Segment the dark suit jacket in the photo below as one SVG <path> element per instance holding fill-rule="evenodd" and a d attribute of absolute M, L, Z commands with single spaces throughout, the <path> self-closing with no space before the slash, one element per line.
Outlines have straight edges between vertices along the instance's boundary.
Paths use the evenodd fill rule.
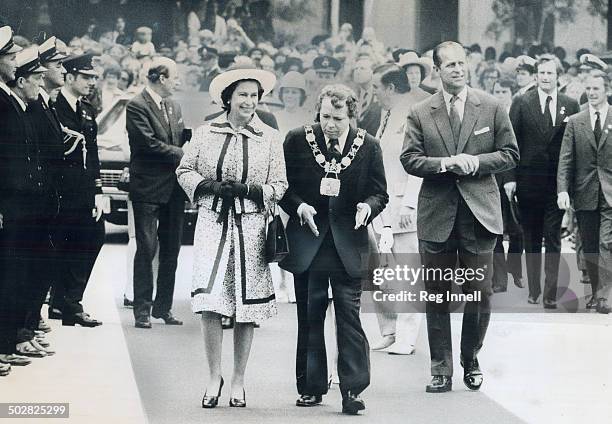
<path fill-rule="evenodd" d="M 62 184 L 59 188 L 62 197 L 61 204 L 62 208 L 86 208 L 90 209 L 94 207 L 94 194 L 101 194 L 100 164 L 98 155 L 97 136 L 97 126 L 95 118 L 95 107 L 81 99 L 82 109 L 75 112 L 71 107 L 65 97 L 60 92 L 54 105 L 59 121 L 65 126 L 84 135 L 85 139 L 85 147 L 81 142 L 73 152 L 64 157 L 63 178 Z M 86 154 L 84 159 L 84 149 L 86 149 Z"/>
<path fill-rule="evenodd" d="M 591 125 L 589 112 L 588 108 L 570 117 L 563 137 L 559 162 L 557 181 L 557 192 L 569 192 L 572 199 L 574 210 L 597 210 L 599 199 L 599 186 L 608 204 L 612 204 L 612 138 L 609 133 L 612 129 L 612 106 L 608 111 L 607 117 L 603 121 L 601 139 L 597 145 Z"/>
<path fill-rule="evenodd" d="M 49 186 L 50 193 L 52 196 L 48 205 L 50 214 L 56 214 L 59 210 L 59 191 L 63 182 L 64 162 L 63 152 L 64 154 L 63 135 L 60 122 L 54 109 L 43 100 L 42 96 L 39 96 L 38 100 L 28 103 L 27 113 L 31 116 L 35 124 L 40 155 L 41 172 L 43 173 L 43 177 Z"/>
<path fill-rule="evenodd" d="M 131 152 L 130 165 L 130 200 L 135 201 L 157 203 L 162 204 L 168 202 L 174 189 L 179 189 L 175 171 L 183 155 L 181 138 L 184 126 L 181 110 L 179 105 L 171 99 L 166 99 L 170 123 L 166 123 L 163 113 L 147 91 L 143 90 L 128 103 L 126 110 L 126 124 Z"/>
<path fill-rule="evenodd" d="M 468 92 L 458 145 L 454 142 L 449 117 L 441 91 L 415 106 L 408 117 L 403 152 L 400 159 L 407 173 L 424 178 L 418 198 L 417 221 L 418 239 L 436 242 L 445 242 L 453 229 L 460 197 L 464 200 L 478 221 L 492 234 L 503 234 L 503 226 L 499 190 L 493 174 L 513 168 L 519 160 L 518 149 L 508 114 L 495 98 L 481 91 L 468 88 Z M 451 172 L 440 173 L 442 158 L 462 153 L 479 157 L 479 170 L 476 176 L 460 176 Z"/>
<path fill-rule="evenodd" d="M 3 215 L 5 223 L 20 219 L 27 215 L 34 216 L 40 206 L 41 195 L 48 187 L 41 168 L 40 157 L 34 124 L 30 115 L 23 111 L 16 100 L 7 95 L 4 90 L 0 89 L 0 164 L 0 211 Z"/>
<path fill-rule="evenodd" d="M 388 201 L 381 147 L 377 140 L 366 133 L 364 142 L 350 166 L 339 174 L 341 185 L 339 197 L 328 197 L 320 194 L 320 181 L 325 176 L 325 172 L 314 159 L 312 151 L 305 137 L 305 129 L 301 127 L 288 132 L 284 144 L 284 149 L 289 187 L 279 205 L 290 215 L 287 227 L 290 254 L 279 266 L 293 273 L 303 273 L 308 269 L 328 231 L 332 231 L 335 245 L 347 272 L 354 278 L 360 278 L 362 272 L 361 255 L 368 252 L 368 232 L 364 226 L 354 231 L 355 223 L 356 205 L 362 202 L 367 203 L 371 209 L 370 222 L 383 210 Z M 307 225 L 301 226 L 297 214 L 298 206 L 305 202 L 317 210 L 317 214 L 314 218 L 319 231 L 319 236 L 315 237 Z M 323 133 L 318 123 L 312 127 L 320 150 L 327 156 L 327 149 Z M 350 128 L 343 154 L 348 152 L 357 133 L 356 129 Z"/>
<path fill-rule="evenodd" d="M 279 129 L 277 120 L 274 114 L 260 109 L 256 109 L 256 113 L 260 120 L 267 125 L 277 130 Z M 214 119 L 224 113 L 226 112 L 222 110 L 223 111 L 216 112 L 205 117 L 204 121 L 210 121 Z"/>
<path fill-rule="evenodd" d="M 366 130 L 370 135 L 375 136 L 378 129 L 381 123 L 381 105 L 376 101 L 372 101 L 362 119 L 357 121 L 357 126 Z"/>
<path fill-rule="evenodd" d="M 579 104 L 573 99 L 560 93 L 558 93 L 555 126 L 549 130 L 545 128 L 545 124 L 541 111 L 538 90 L 534 89 L 514 99 L 510 111 L 510 117 L 516 136 L 521 159 L 516 169 L 510 172 L 504 180 L 517 182 L 517 194 L 520 198 L 537 199 L 543 199 L 551 195 L 556 195 L 556 178 L 561 142 L 566 125 L 566 119 L 579 111 Z"/>

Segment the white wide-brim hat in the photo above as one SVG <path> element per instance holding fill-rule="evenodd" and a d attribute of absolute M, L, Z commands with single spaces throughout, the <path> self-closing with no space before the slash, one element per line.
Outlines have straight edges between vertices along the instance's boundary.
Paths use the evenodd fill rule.
<path fill-rule="evenodd" d="M 276 76 L 271 72 L 259 69 L 234 69 L 223 72 L 212 80 L 209 89 L 209 93 L 213 101 L 218 105 L 222 105 L 221 95 L 224 89 L 237 81 L 251 79 L 259 82 L 263 90 L 263 97 L 270 93 L 274 89 L 276 82 Z"/>

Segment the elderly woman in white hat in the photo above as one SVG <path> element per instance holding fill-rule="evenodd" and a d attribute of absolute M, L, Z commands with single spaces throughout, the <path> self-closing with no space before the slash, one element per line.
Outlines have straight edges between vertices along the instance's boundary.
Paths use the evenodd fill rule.
<path fill-rule="evenodd" d="M 274 88 L 276 78 L 271 72 L 254 69 L 234 69 L 223 73 L 212 80 L 209 90 L 212 99 L 222 106 L 226 112 L 197 129 L 177 171 L 178 181 L 192 202 L 198 204 L 198 218 L 195 231 L 192 300 L 192 310 L 201 316 L 209 377 L 202 404 L 202 408 L 214 408 L 218 403 L 224 381 L 221 375 L 222 316 L 234 317 L 234 367 L 230 391 L 230 406 L 245 407 L 244 375 L 252 342 L 254 324 L 276 315 L 275 295 L 269 267 L 265 257 L 267 211 L 282 198 L 288 185 L 286 175 L 282 139 L 278 131 L 265 125 L 255 113 L 259 100 Z"/>

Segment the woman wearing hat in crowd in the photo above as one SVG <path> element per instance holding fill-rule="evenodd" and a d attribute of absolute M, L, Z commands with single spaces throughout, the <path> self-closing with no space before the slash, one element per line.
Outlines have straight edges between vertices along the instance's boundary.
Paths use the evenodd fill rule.
<path fill-rule="evenodd" d="M 408 82 L 410 87 L 410 91 L 404 95 L 405 99 L 412 104 L 415 104 L 428 98 L 431 94 L 424 90 L 421 86 L 424 80 L 428 77 L 431 72 L 431 66 L 427 60 L 418 56 L 416 52 L 412 51 L 409 51 L 400 55 L 398 65 L 404 69 L 408 78 Z"/>
<path fill-rule="evenodd" d="M 307 99 L 306 87 L 306 83 L 304 75 L 298 72 L 290 71 L 283 76 L 278 88 L 278 96 L 283 105 L 283 110 L 275 114 L 279 124 L 279 130 L 283 136 L 291 129 L 298 127 L 310 118 L 307 110 L 304 106 Z"/>
<path fill-rule="evenodd" d="M 198 128 L 177 170 L 178 180 L 192 202 L 197 203 L 199 210 L 194 239 L 194 259 L 192 301 L 192 310 L 201 316 L 209 377 L 202 404 L 202 408 L 214 408 L 218 403 L 224 383 L 221 373 L 222 316 L 234 317 L 234 370 L 230 387 L 230 406 L 245 407 L 244 376 L 254 332 L 254 324 L 265 320 L 276 314 L 275 298 L 270 271 L 265 259 L 265 247 L 267 211 L 283 197 L 287 184 L 282 139 L 279 132 L 264 124 L 254 112 L 262 97 L 274 88 L 276 79 L 273 73 L 255 69 L 233 69 L 218 76 L 211 82 L 209 90 L 212 99 L 224 107 L 225 112 L 207 124 Z"/>

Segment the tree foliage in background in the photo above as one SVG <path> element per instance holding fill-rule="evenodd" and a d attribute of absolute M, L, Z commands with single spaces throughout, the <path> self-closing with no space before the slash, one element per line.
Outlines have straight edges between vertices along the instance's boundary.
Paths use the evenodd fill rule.
<path fill-rule="evenodd" d="M 578 9 L 586 5 L 587 11 L 594 16 L 599 16 L 603 19 L 607 17 L 608 0 L 493 0 L 492 9 L 495 15 L 495 20 L 488 25 L 487 31 L 498 38 L 501 33 L 509 28 L 513 29 L 513 40 L 522 40 L 525 44 L 540 43 L 552 38 L 550 32 L 554 31 L 554 23 L 558 22 L 562 23 L 573 22 Z"/>
<path fill-rule="evenodd" d="M 315 15 L 312 0 L 272 0 L 272 15 L 283 24 L 279 27 L 275 27 L 275 44 L 281 45 L 286 44 L 291 45 L 297 40 L 302 20 Z"/>

